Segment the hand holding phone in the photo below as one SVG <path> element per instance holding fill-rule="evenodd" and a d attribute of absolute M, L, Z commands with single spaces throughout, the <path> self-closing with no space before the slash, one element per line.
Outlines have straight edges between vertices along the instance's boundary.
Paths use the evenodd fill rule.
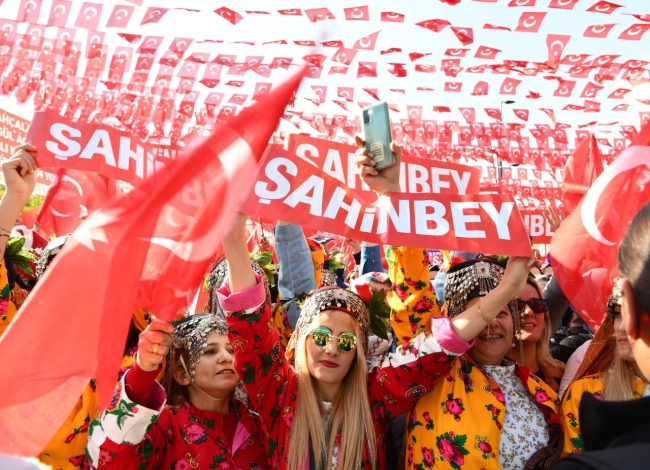
<path fill-rule="evenodd" d="M 375 163 L 375 170 L 379 171 L 392 165 L 395 163 L 395 156 L 391 150 L 390 145 L 392 141 L 388 107 L 385 102 L 381 102 L 362 110 L 362 117 L 365 145 L 368 151 L 373 155 Z"/>

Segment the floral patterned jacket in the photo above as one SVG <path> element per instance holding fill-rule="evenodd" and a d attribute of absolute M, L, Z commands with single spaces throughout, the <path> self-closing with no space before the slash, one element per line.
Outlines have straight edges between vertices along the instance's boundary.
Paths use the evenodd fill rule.
<path fill-rule="evenodd" d="M 392 289 L 387 296 L 388 305 L 392 308 L 390 320 L 398 345 L 409 341 L 423 331 L 429 331 L 432 318 L 441 315 L 436 299 L 435 293 L 432 291 L 428 276 L 429 272 L 427 257 L 427 250 L 419 248 L 401 247 L 391 247 L 386 250 L 386 256 L 389 267 L 389 274 L 392 284 Z"/>
<path fill-rule="evenodd" d="M 504 395 L 496 382 L 486 374 L 466 354 L 454 361 L 449 373 L 435 385 L 432 391 L 421 397 L 411 412 L 406 426 L 406 468 L 419 470 L 431 468 L 442 469 L 500 469 L 498 453 L 502 428 L 506 409 Z M 393 289 L 388 299 L 391 310 L 391 325 L 396 332 L 401 332 L 400 340 L 408 340 L 420 331 L 427 331 L 433 319 L 441 315 L 434 293 L 430 288 L 425 249 L 401 247 L 390 249 L 387 253 Z M 515 370 L 521 381 L 535 399 L 535 403 L 542 412 L 551 432 L 560 432 L 557 397 L 554 391 L 526 368 L 517 366 Z"/>
<path fill-rule="evenodd" d="M 585 452 L 580 425 L 579 409 L 583 394 L 586 392 L 593 394 L 596 398 L 601 398 L 604 386 L 604 377 L 598 374 L 583 377 L 573 382 L 568 388 L 563 399 L 561 407 L 560 419 L 564 430 L 564 439 L 562 451 L 562 458 L 572 454 L 579 454 Z M 635 378 L 633 395 L 635 399 L 642 398 L 645 385 L 642 380 Z"/>
<path fill-rule="evenodd" d="M 253 402 L 262 419 L 267 438 L 264 443 L 271 468 L 286 470 L 287 464 L 289 434 L 297 400 L 297 377 L 284 357 L 284 352 L 273 324 L 269 307 L 265 304 L 260 277 L 257 286 L 236 294 L 231 294 L 227 283 L 219 291 L 219 299 L 225 311 L 231 312 L 227 317 L 230 341 L 234 348 L 238 371 Z M 456 356 L 465 352 L 471 346 L 456 336 L 448 319 L 440 318 L 432 326 L 433 333 L 421 333 L 408 343 L 401 346 L 368 374 L 368 391 L 377 438 L 378 468 L 385 469 L 383 436 L 391 420 L 396 416 L 409 410 L 421 395 L 432 389 L 441 376 L 448 374 Z M 373 468 L 365 448 L 362 469 L 369 470 Z"/>
<path fill-rule="evenodd" d="M 223 414 L 201 410 L 186 402 L 180 406 L 164 406 L 165 394 L 161 386 L 157 383 L 148 404 L 152 409 L 134 403 L 126 394 L 123 377 L 107 410 L 103 413 L 100 421 L 96 421 L 90 426 L 87 451 L 88 459 L 93 468 L 187 470 L 191 469 L 255 470 L 268 468 L 261 443 L 262 439 L 258 416 L 249 410 L 241 402 L 234 402 L 240 416 L 231 450 L 221 426 Z"/>
<path fill-rule="evenodd" d="M 406 468 L 421 470 L 435 467 L 439 469 L 500 469 L 498 454 L 506 409 L 504 394 L 496 382 L 482 371 L 468 356 L 464 355 L 456 360 L 450 372 L 432 391 L 421 397 L 409 416 L 406 429 L 407 457 Z M 558 416 L 557 395 L 548 386 L 524 367 L 515 366 L 515 372 L 532 396 L 542 413 L 551 433 L 560 431 Z"/>

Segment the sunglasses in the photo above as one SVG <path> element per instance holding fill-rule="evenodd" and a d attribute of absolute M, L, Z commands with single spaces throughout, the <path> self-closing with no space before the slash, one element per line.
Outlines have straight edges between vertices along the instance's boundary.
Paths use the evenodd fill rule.
<path fill-rule="evenodd" d="M 548 311 L 548 301 L 544 299 L 537 298 L 533 298 L 525 301 L 518 299 L 515 300 L 516 306 L 518 312 L 523 312 L 527 304 L 534 314 L 540 314 L 544 313 Z"/>
<path fill-rule="evenodd" d="M 344 352 L 350 352 L 355 350 L 357 346 L 357 338 L 354 334 L 347 332 L 341 333 L 341 336 L 334 336 L 331 330 L 324 326 L 320 326 L 315 328 L 311 335 L 315 344 L 320 347 L 324 347 L 328 345 L 333 337 L 337 340 L 338 348 Z"/>

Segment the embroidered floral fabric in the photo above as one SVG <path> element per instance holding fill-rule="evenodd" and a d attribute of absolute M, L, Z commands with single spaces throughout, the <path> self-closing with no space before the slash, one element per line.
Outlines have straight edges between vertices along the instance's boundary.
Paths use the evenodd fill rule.
<path fill-rule="evenodd" d="M 389 267 L 389 273 L 392 284 L 392 289 L 387 296 L 388 305 L 392 308 L 390 320 L 398 345 L 407 342 L 423 331 L 429 331 L 432 318 L 441 315 L 436 299 L 435 293 L 432 291 L 428 276 L 429 272 L 427 251 L 421 248 L 399 247 L 391 247 L 386 250 L 386 257 Z"/>
<path fill-rule="evenodd" d="M 122 379 L 108 408 L 102 415 L 101 421 L 94 421 L 89 430 L 88 456 L 93 468 L 177 470 L 194 468 L 231 470 L 248 469 L 258 470 L 268 468 L 262 446 L 257 415 L 246 409 L 243 404 L 236 402 L 240 418 L 231 450 L 221 425 L 224 414 L 200 410 L 187 402 L 178 407 L 164 406 L 160 412 L 132 402 L 124 390 L 124 379 Z M 157 397 L 164 397 L 162 386 L 155 384 Z"/>
<path fill-rule="evenodd" d="M 535 398 L 529 392 L 515 373 L 515 364 L 503 365 L 505 366 L 482 366 L 483 371 L 497 383 L 503 394 L 506 406 L 505 415 L 498 454 L 499 462 L 503 470 L 513 470 L 523 468 L 530 456 L 548 443 L 550 437 L 547 424 L 541 411 L 536 405 Z"/>
<path fill-rule="evenodd" d="M 602 397 L 604 382 L 604 377 L 600 374 L 596 374 L 583 377 L 573 382 L 568 388 L 565 394 L 562 404 L 560 418 L 564 431 L 564 441 L 562 451 L 562 457 L 573 454 L 580 454 L 585 452 L 580 426 L 579 408 L 582 397 L 585 392 L 591 393 L 598 398 Z M 645 385 L 643 381 L 637 378 L 634 383 L 634 397 L 639 398 L 643 397 Z"/>
<path fill-rule="evenodd" d="M 505 420 L 513 397 L 506 393 L 494 379 L 484 373 L 468 356 L 464 355 L 457 359 L 450 372 L 440 379 L 432 391 L 422 396 L 408 417 L 406 431 L 406 468 L 419 470 L 435 468 L 439 470 L 483 469 L 490 470 L 501 469 L 502 431 L 511 427 Z M 541 414 L 549 433 L 559 432 L 557 395 L 545 384 L 523 367 L 514 366 L 514 374 Z M 540 416 L 536 412 L 523 418 L 527 423 Z"/>

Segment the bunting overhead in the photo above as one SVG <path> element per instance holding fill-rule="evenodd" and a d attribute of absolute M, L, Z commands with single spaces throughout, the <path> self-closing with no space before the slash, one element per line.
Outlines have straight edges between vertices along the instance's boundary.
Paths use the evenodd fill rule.
<path fill-rule="evenodd" d="M 481 188 L 512 192 L 521 207 L 541 208 L 562 201 L 562 168 L 581 141 L 594 135 L 605 165 L 612 162 L 650 118 L 650 66 L 648 50 L 650 9 L 644 0 L 623 0 L 617 3 L 592 0 L 490 1 L 486 0 L 432 1 L 417 6 L 384 1 L 329 5 L 310 0 L 297 3 L 284 1 L 210 4 L 196 0 L 119 0 L 115 1 L 5 0 L 0 6 L 0 93 L 31 109 L 58 114 L 71 121 L 111 125 L 153 145 L 181 147 L 196 135 L 203 135 L 257 101 L 286 76 L 306 63 L 309 71 L 274 137 L 279 144 L 288 134 L 299 134 L 351 144 L 359 128 L 360 109 L 380 100 L 389 103 L 393 138 L 403 146 L 405 155 L 485 167 Z"/>

